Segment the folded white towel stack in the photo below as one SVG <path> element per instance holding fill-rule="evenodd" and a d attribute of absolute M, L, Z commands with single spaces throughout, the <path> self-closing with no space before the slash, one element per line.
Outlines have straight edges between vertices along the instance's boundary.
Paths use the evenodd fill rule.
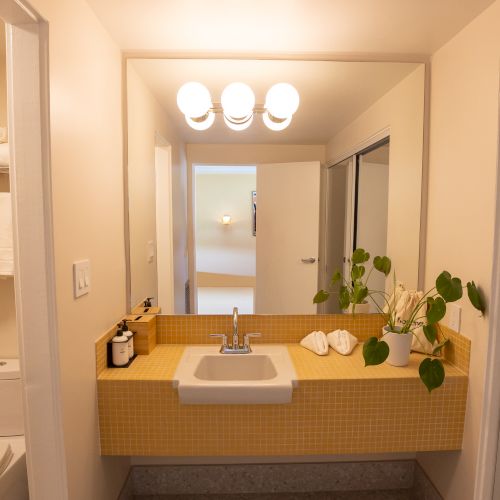
<path fill-rule="evenodd" d="M 0 193 L 0 276 L 13 275 L 14 273 L 13 245 L 12 225 L 11 197 L 10 193 Z"/>
<path fill-rule="evenodd" d="M 12 459 L 14 454 L 13 453 L 10 443 L 0 441 L 0 476 L 2 475 L 5 470 L 8 466 Z"/>
<path fill-rule="evenodd" d="M 325 333 L 321 331 L 313 331 L 301 340 L 300 345 L 306 348 L 319 355 L 327 355 L 329 347 L 327 339 Z"/>
<path fill-rule="evenodd" d="M 349 355 L 357 344 L 358 342 L 357 338 L 351 334 L 347 331 L 338 329 L 327 334 L 327 339 L 329 344 L 334 350 L 340 354 L 345 355 Z"/>

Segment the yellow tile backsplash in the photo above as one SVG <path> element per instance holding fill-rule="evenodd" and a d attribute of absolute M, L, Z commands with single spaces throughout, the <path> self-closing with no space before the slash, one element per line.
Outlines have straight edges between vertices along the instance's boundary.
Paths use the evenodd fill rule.
<path fill-rule="evenodd" d="M 139 355 L 128 369 L 106 368 L 105 350 L 107 341 L 113 334 L 113 328 L 96 342 L 101 453 L 105 455 L 198 456 L 271 456 L 456 450 L 461 448 L 468 384 L 467 376 L 470 340 L 444 327 L 441 331 L 451 341 L 445 352 L 446 380 L 442 387 L 429 394 L 418 376 L 418 364 L 424 355 L 412 353 L 409 367 L 397 368 L 386 364 L 364 368 L 361 346 L 357 346 L 350 356 L 342 356 L 331 350 L 328 356 L 320 357 L 300 347 L 297 342 L 310 331 L 320 329 L 327 332 L 337 328 L 346 328 L 361 339 L 380 334 L 383 318 L 376 315 L 280 316 L 240 315 L 240 332 L 259 331 L 263 334 L 262 342 L 287 344 L 300 384 L 294 391 L 292 403 L 280 405 L 181 405 L 176 391 L 172 386 L 172 379 L 185 344 L 211 343 L 208 332 L 231 332 L 230 316 L 157 316 L 157 345 L 150 355 Z"/>
<path fill-rule="evenodd" d="M 358 314 L 306 315 L 240 315 L 238 321 L 240 333 L 257 332 L 262 334 L 261 338 L 251 339 L 255 343 L 289 343 L 298 342 L 308 333 L 314 330 L 321 330 L 327 333 L 338 328 L 345 329 L 351 332 L 361 341 L 366 340 L 369 336 L 379 335 L 385 322 L 383 316 L 376 314 Z M 193 344 L 206 344 L 220 342 L 220 339 L 213 339 L 208 337 L 208 333 L 230 333 L 232 329 L 232 315 L 159 315 L 157 321 L 157 329 L 158 343 Z"/>

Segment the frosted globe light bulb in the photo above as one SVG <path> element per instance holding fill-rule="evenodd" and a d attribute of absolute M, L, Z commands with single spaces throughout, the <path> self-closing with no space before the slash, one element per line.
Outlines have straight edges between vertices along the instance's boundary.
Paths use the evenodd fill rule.
<path fill-rule="evenodd" d="M 299 95 L 296 89 L 290 83 L 278 83 L 271 87 L 266 94 L 265 107 L 270 114 L 276 118 L 283 119 L 290 117 L 297 111 L 300 101 Z"/>
<path fill-rule="evenodd" d="M 201 119 L 194 119 L 189 117 L 185 115 L 185 119 L 188 125 L 195 130 L 200 131 L 206 130 L 211 127 L 215 120 L 215 115 L 213 112 L 209 112 Z"/>
<path fill-rule="evenodd" d="M 234 82 L 225 87 L 221 96 L 221 104 L 225 115 L 230 118 L 237 119 L 244 119 L 253 113 L 253 109 L 255 105 L 255 97 L 251 88 L 246 84 L 238 82 Z"/>
<path fill-rule="evenodd" d="M 186 116 L 192 118 L 202 117 L 206 114 L 212 106 L 211 97 L 207 88 L 202 84 L 198 82 L 188 82 L 181 86 L 177 94 L 177 104 L 182 113 Z"/>
<path fill-rule="evenodd" d="M 240 122 L 234 122 L 229 119 L 224 115 L 224 121 L 227 126 L 231 129 L 235 131 L 241 131 L 247 129 L 251 124 L 253 120 L 253 115 L 250 116 L 246 121 Z"/>
<path fill-rule="evenodd" d="M 279 131 L 283 130 L 288 127 L 292 120 L 292 116 L 288 116 L 288 117 L 282 120 L 276 121 L 269 114 L 266 110 L 262 115 L 264 124 L 271 130 L 275 131 Z"/>

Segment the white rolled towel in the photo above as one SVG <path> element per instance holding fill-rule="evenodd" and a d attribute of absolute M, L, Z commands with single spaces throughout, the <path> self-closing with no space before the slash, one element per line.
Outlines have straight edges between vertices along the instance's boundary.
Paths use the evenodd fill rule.
<path fill-rule="evenodd" d="M 329 344 L 334 350 L 340 354 L 345 355 L 349 355 L 357 344 L 358 342 L 357 338 L 345 330 L 338 329 L 327 334 L 327 339 Z"/>
<path fill-rule="evenodd" d="M 327 338 L 324 332 L 320 331 L 313 331 L 305 337 L 300 341 L 300 345 L 309 350 L 319 355 L 327 355 L 329 347 Z"/>

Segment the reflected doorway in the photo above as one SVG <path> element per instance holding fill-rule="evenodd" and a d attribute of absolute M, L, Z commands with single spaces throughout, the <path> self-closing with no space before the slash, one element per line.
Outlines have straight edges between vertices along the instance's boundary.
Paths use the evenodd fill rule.
<path fill-rule="evenodd" d="M 251 314 L 255 311 L 256 260 L 256 238 L 254 230 L 254 205 L 257 169 L 255 165 L 196 165 L 194 169 L 194 195 L 195 203 L 194 212 L 196 280 L 197 314 L 228 314 L 235 306 L 239 308 L 240 313 Z"/>

